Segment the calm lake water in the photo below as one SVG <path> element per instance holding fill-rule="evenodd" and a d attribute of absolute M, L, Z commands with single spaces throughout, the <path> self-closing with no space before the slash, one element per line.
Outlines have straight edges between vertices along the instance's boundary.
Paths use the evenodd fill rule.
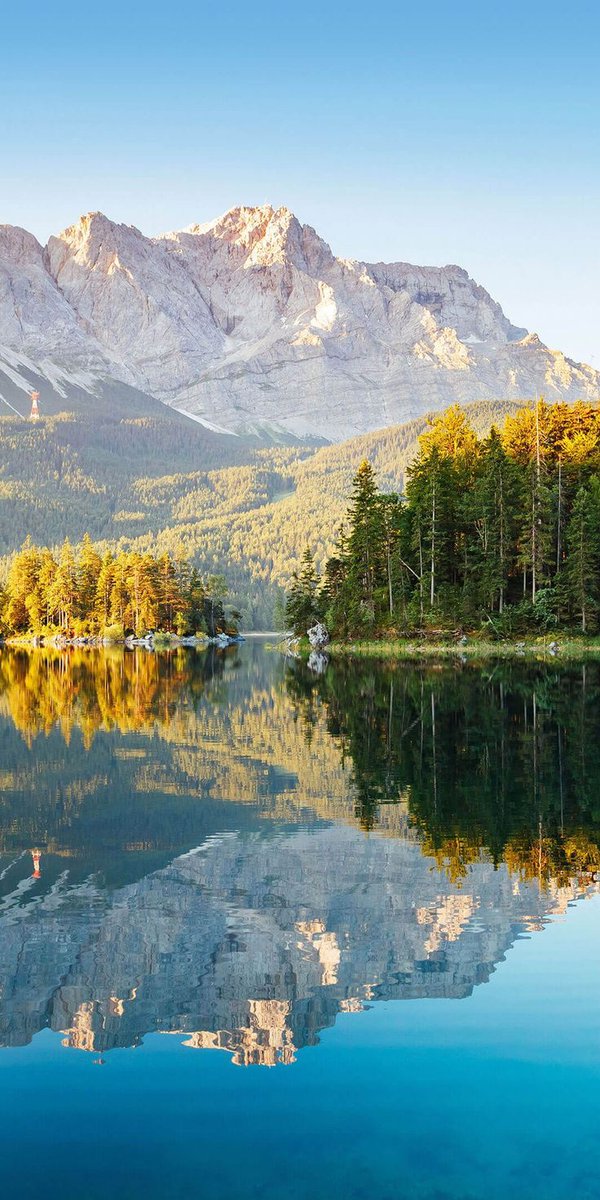
<path fill-rule="evenodd" d="M 0 654 L 0 1177 L 3 1197 L 73 1200 L 321 1200 L 329 1197 L 433 1200 L 597 1198 L 600 1190 L 600 666 L 336 664 L 319 677 L 251 640 L 228 653 L 4 652 Z"/>

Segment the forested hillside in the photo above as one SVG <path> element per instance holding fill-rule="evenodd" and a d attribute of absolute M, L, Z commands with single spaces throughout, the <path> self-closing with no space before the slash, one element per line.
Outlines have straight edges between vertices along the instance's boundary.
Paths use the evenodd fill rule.
<path fill-rule="evenodd" d="M 301 571 L 295 575 L 286 607 L 288 623 L 301 635 L 316 621 L 323 620 L 335 637 L 401 637 L 415 631 L 484 627 L 489 637 L 509 637 L 533 630 L 578 629 L 582 634 L 595 633 L 600 626 L 600 408 L 585 403 L 547 405 L 540 401 L 507 417 L 500 429 L 494 424 L 487 437 L 479 438 L 461 407 L 453 406 L 431 421 L 419 439 L 419 451 L 410 464 L 402 496 L 379 488 L 373 466 L 364 458 L 357 471 L 344 527 L 320 580 L 308 546 L 304 553 Z"/>
<path fill-rule="evenodd" d="M 59 546 L 67 536 L 76 544 L 88 532 L 102 554 L 108 549 L 188 556 L 202 574 L 225 574 L 232 602 L 242 610 L 246 628 L 272 625 L 275 605 L 299 565 L 307 542 L 314 548 L 317 564 L 322 567 L 332 550 L 347 504 L 352 478 L 364 457 L 373 464 L 382 490 L 402 490 L 406 467 L 414 456 L 427 418 L 370 434 L 337 445 L 317 447 L 300 442 L 287 446 L 269 446 L 257 439 L 220 435 L 168 412 L 161 415 L 118 420 L 105 415 L 57 415 L 34 425 L 12 418 L 0 418 L 0 549 L 6 574 L 10 556 L 29 535 L 38 545 Z M 475 431 L 485 433 L 493 420 L 500 420 L 517 405 L 482 403 L 465 407 Z"/>

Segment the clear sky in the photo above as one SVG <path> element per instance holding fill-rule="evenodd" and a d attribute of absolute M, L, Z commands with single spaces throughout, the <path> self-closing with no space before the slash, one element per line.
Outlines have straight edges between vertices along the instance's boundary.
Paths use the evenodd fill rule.
<path fill-rule="evenodd" d="M 461 264 L 495 296 L 515 323 L 537 331 L 545 342 L 600 368 L 599 276 L 600 92 L 600 5 L 582 0 L 416 2 L 308 0 L 304 3 L 227 0 L 218 3 L 58 0 L 10 1 L 0 25 L 0 221 L 26 226 L 44 240 L 87 211 L 99 209 L 150 234 L 209 219 L 237 203 L 284 203 L 317 229 L 339 255 L 368 259 Z"/>

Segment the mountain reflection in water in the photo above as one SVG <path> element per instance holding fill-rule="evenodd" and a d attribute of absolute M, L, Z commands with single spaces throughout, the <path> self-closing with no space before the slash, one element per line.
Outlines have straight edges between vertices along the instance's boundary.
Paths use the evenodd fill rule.
<path fill-rule="evenodd" d="M 596 666 L 397 667 L 372 663 L 334 664 L 320 677 L 253 642 L 238 651 L 194 653 L 2 651 L 0 660 L 0 1045 L 25 1045 L 44 1026 L 64 1032 L 64 1044 L 103 1053 L 117 1046 L 137 1046 L 148 1032 L 174 1033 L 189 1047 L 226 1049 L 237 1063 L 288 1063 L 343 1011 L 354 1012 L 379 999 L 462 998 L 489 978 L 516 938 L 596 889 L 600 855 L 600 755 L 596 717 L 600 672 Z"/>

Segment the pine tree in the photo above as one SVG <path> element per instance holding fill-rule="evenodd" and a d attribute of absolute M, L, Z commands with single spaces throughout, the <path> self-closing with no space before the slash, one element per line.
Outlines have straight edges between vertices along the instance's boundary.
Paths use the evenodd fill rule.
<path fill-rule="evenodd" d="M 177 619 L 179 625 L 184 624 L 185 612 L 187 605 L 179 586 L 178 572 L 172 560 L 168 554 L 162 554 L 157 563 L 158 589 L 158 622 L 161 628 L 169 632 L 173 631 Z"/>
<path fill-rule="evenodd" d="M 93 608 L 96 625 L 101 631 L 110 625 L 111 617 L 111 607 L 114 582 L 114 560 L 111 553 L 107 553 L 102 560 L 96 583 L 96 590 Z"/>
<path fill-rule="evenodd" d="M 98 577 L 101 569 L 102 561 L 100 556 L 94 547 L 89 534 L 85 533 L 77 558 L 76 578 L 78 595 L 78 615 L 83 619 L 89 618 L 94 612 Z"/>
<path fill-rule="evenodd" d="M 207 627 L 205 615 L 206 593 L 202 579 L 197 568 L 191 568 L 189 586 L 187 594 L 187 602 L 188 620 L 192 633 L 207 632 Z"/>
<path fill-rule="evenodd" d="M 586 633 L 597 625 L 600 602 L 600 478 L 595 475 L 588 486 L 582 484 L 576 495 L 566 533 L 567 553 L 563 575 L 563 586 L 566 591 L 566 598 L 573 611 L 577 614 L 582 632 Z"/>
<path fill-rule="evenodd" d="M 363 459 L 354 478 L 348 518 L 348 534 L 346 546 L 346 598 L 349 626 L 356 631 L 373 631 L 376 626 L 376 591 L 382 575 L 382 554 L 384 542 L 384 524 L 383 511 L 373 468 L 367 460 Z"/>
<path fill-rule="evenodd" d="M 303 554 L 300 573 L 293 576 L 292 585 L 286 602 L 286 623 L 298 634 L 303 635 L 321 616 L 321 609 L 319 601 L 319 577 L 315 567 L 314 560 L 310 547 L 307 546 Z"/>
<path fill-rule="evenodd" d="M 460 523 L 457 518 L 458 501 L 461 494 L 457 470 L 452 459 L 443 457 L 435 446 L 427 455 L 420 455 L 410 471 L 407 487 L 407 498 L 411 511 L 412 543 L 417 559 L 416 571 L 419 581 L 421 620 L 427 608 L 431 613 L 438 604 L 440 589 L 448 596 L 462 581 L 458 560 Z M 449 615 L 454 603 L 447 600 Z"/>
<path fill-rule="evenodd" d="M 77 565 L 72 545 L 67 537 L 61 548 L 56 572 L 52 583 L 49 589 L 48 598 L 50 609 L 57 616 L 59 626 L 63 632 L 70 631 L 76 612 L 78 595 L 77 572 Z"/>
<path fill-rule="evenodd" d="M 219 633 L 225 631 L 225 623 L 224 600 L 228 593 L 227 583 L 223 575 L 209 575 L 205 582 L 205 619 L 209 636 L 214 637 Z"/>
<path fill-rule="evenodd" d="M 385 586 L 386 598 L 383 607 L 386 611 L 387 622 L 391 624 L 398 613 L 399 602 L 404 609 L 404 583 L 403 561 L 401 551 L 403 547 L 403 510 L 399 497 L 395 494 L 381 494 L 379 498 L 381 517 L 382 538 L 381 547 L 385 572 Z"/>
<path fill-rule="evenodd" d="M 9 569 L 6 588 L 6 617 L 9 627 L 17 632 L 25 632 L 31 627 L 32 616 L 37 617 L 38 607 L 36 599 L 40 558 L 40 550 L 34 546 L 29 536 L 20 550 L 13 558 Z"/>
<path fill-rule="evenodd" d="M 428 426 L 419 439 L 420 454 L 426 459 L 435 451 L 443 458 L 462 460 L 472 460 L 478 453 L 478 439 L 460 405 L 456 404 L 450 407 L 440 414 L 428 419 Z"/>
<path fill-rule="evenodd" d="M 50 596 L 52 586 L 55 578 L 57 565 L 53 556 L 48 548 L 43 548 L 40 553 L 37 582 L 42 606 L 42 621 L 44 626 L 50 626 L 52 613 L 51 609 Z"/>
<path fill-rule="evenodd" d="M 285 629 L 286 625 L 286 606 L 285 595 L 280 589 L 276 596 L 273 607 L 273 626 L 276 631 L 281 631 Z"/>
<path fill-rule="evenodd" d="M 126 615 L 136 633 L 140 634 L 156 628 L 158 613 L 158 581 L 155 561 L 149 556 L 132 553 L 128 558 L 125 573 L 125 581 L 129 602 Z"/>
<path fill-rule="evenodd" d="M 118 553 L 112 566 L 111 576 L 110 617 L 111 622 L 124 627 L 130 626 L 131 615 L 128 609 L 128 591 L 126 579 L 127 565 L 127 556 Z"/>
<path fill-rule="evenodd" d="M 522 488 L 519 468 L 507 453 L 497 430 L 493 427 L 488 438 L 484 444 L 474 487 L 466 493 L 464 504 L 471 530 L 468 556 L 470 589 L 476 607 L 487 612 L 497 611 L 502 616 L 507 596 L 509 582 L 515 568 L 517 531 L 514 516 L 522 502 Z"/>

